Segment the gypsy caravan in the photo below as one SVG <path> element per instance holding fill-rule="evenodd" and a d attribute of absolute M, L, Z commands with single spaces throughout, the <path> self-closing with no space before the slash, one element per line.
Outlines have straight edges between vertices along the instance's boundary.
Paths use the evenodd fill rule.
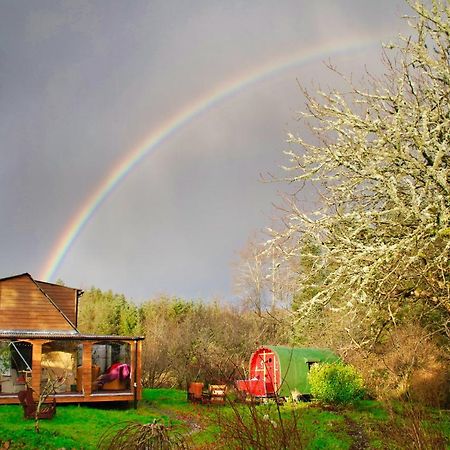
<path fill-rule="evenodd" d="M 310 388 L 308 382 L 308 374 L 313 364 L 324 362 L 336 362 L 340 359 L 329 349 L 302 348 L 296 348 L 281 346 L 261 346 L 251 356 L 249 364 L 249 378 L 245 380 L 237 380 L 236 385 L 237 390 L 243 395 L 255 398 L 288 397 L 301 398 L 310 396 Z"/>

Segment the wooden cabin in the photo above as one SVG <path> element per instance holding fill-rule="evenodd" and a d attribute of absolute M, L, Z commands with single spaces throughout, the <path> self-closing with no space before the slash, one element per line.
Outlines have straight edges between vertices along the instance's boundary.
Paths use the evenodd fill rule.
<path fill-rule="evenodd" d="M 259 348 L 251 355 L 249 363 L 249 378 L 245 380 L 239 380 L 235 383 L 237 388 L 242 394 L 257 398 L 284 397 L 298 397 L 307 396 L 311 393 L 308 381 L 308 374 L 310 369 L 313 364 L 323 362 L 335 362 L 340 359 L 330 350 L 326 349 L 302 348 L 296 348 L 281 346 L 264 346 Z"/>
<path fill-rule="evenodd" d="M 77 289 L 35 280 L 27 273 L 0 279 L 0 404 L 19 403 L 17 393 L 27 386 L 31 386 L 37 396 L 50 381 L 56 386 L 56 402 L 61 403 L 74 403 L 115 401 L 136 402 L 141 399 L 141 350 L 143 337 L 94 335 L 80 333 L 77 328 L 78 303 L 83 291 Z"/>

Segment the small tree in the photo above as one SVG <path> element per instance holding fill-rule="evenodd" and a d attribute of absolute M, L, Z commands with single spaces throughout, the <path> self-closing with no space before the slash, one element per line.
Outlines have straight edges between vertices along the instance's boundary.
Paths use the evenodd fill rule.
<path fill-rule="evenodd" d="M 40 432 L 40 414 L 46 406 L 45 404 L 49 396 L 54 395 L 59 387 L 65 384 L 67 377 L 68 376 L 64 375 L 59 377 L 53 376 L 49 376 L 44 386 L 41 387 L 41 389 L 36 406 L 34 418 L 34 424 L 35 432 L 38 433 Z"/>

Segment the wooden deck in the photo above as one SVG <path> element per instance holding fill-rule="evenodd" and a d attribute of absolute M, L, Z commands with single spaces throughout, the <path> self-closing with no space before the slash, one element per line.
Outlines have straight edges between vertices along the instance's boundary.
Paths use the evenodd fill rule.
<path fill-rule="evenodd" d="M 64 403 L 87 403 L 102 402 L 117 401 L 130 402 L 136 400 L 134 394 L 130 389 L 126 391 L 102 391 L 94 392 L 89 395 L 77 392 L 63 393 L 58 393 L 54 395 L 56 399 L 57 404 Z M 0 393 L 0 404 L 19 404 L 20 402 L 16 393 Z M 53 401 L 53 395 L 48 398 Z"/>

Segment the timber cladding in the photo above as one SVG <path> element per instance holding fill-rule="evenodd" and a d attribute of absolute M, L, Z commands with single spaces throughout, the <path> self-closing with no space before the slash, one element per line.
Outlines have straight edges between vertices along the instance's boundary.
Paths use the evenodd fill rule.
<path fill-rule="evenodd" d="M 77 314 L 78 290 L 76 289 L 45 282 L 35 280 L 39 287 L 49 295 L 50 297 L 72 323 L 76 325 L 77 321 Z"/>
<path fill-rule="evenodd" d="M 28 273 L 17 276 L 0 280 L 0 329 L 9 330 L 50 330 L 73 331 L 74 328 L 71 324 L 58 309 L 59 306 L 46 295 Z M 72 295 L 72 302 L 75 303 Z"/>

